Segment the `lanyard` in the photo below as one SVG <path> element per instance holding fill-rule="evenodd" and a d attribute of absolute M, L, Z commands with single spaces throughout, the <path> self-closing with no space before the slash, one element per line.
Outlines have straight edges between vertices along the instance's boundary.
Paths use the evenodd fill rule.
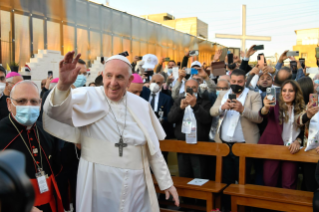
<path fill-rule="evenodd" d="M 40 139 L 38 131 L 37 126 L 35 125 L 37 133 L 37 134 L 39 145 L 40 158 L 41 162 L 41 167 L 38 165 L 35 159 L 28 146 L 23 137 L 16 126 L 11 119 L 11 114 L 9 114 L 9 118 L 12 124 L 15 128 L 19 134 L 24 143 L 28 150 L 32 158 L 33 159 L 35 164 L 37 165 L 38 169 L 39 172 L 43 171 L 43 167 L 42 158 Z"/>

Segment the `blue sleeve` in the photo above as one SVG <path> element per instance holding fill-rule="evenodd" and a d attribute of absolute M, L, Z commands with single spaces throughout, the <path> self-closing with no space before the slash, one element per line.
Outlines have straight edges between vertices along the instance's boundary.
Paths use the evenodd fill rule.
<path fill-rule="evenodd" d="M 276 73 L 282 68 L 283 64 L 284 63 L 277 62 L 276 67 L 275 65 L 276 71 Z"/>
<path fill-rule="evenodd" d="M 305 76 L 305 75 L 302 68 L 301 68 L 299 69 L 298 69 L 296 77 L 296 81 Z"/>

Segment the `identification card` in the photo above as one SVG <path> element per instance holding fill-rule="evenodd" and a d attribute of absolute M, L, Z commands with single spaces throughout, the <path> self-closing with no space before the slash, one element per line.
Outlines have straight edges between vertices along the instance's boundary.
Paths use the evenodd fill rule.
<path fill-rule="evenodd" d="M 47 184 L 46 177 L 44 171 L 39 171 L 41 172 L 36 173 L 36 177 L 38 184 L 39 189 L 41 194 L 45 192 L 49 191 L 49 189 Z"/>
<path fill-rule="evenodd" d="M 33 149 L 33 154 L 38 154 L 38 149 L 36 148 Z"/>

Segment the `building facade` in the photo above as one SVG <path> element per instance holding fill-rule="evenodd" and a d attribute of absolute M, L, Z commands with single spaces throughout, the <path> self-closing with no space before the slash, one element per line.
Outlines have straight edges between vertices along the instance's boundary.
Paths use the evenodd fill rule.
<path fill-rule="evenodd" d="M 69 51 L 74 50 L 78 53 L 83 54 L 81 58 L 87 61 L 93 61 L 99 56 L 109 57 L 127 50 L 130 54 L 129 58 L 131 61 L 134 56 L 141 56 L 148 53 L 155 54 L 158 58 L 165 57 L 169 57 L 177 61 L 181 61 L 186 52 L 194 49 L 199 50 L 200 54 L 198 59 L 203 62 L 210 62 L 212 56 L 215 50 L 222 47 L 202 38 L 181 32 L 154 22 L 107 6 L 84 0 L 0 0 L 0 35 L 1 39 L 0 50 L 0 62 L 4 67 L 12 62 L 17 62 L 21 68 L 28 63 L 34 54 L 37 54 L 38 49 L 44 49 L 60 51 L 62 55 Z"/>
<path fill-rule="evenodd" d="M 294 51 L 299 51 L 299 54 L 300 58 L 305 58 L 306 64 L 306 66 L 313 67 L 317 67 L 316 63 L 315 52 L 315 48 L 318 46 L 319 42 L 319 28 L 315 28 L 311 29 L 295 30 L 297 37 L 296 45 L 292 47 Z"/>

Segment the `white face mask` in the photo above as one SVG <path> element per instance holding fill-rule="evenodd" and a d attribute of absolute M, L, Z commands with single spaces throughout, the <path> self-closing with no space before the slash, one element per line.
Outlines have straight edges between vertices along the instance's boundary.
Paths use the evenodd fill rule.
<path fill-rule="evenodd" d="M 160 90 L 160 86 L 156 83 L 151 83 L 150 85 L 150 89 L 152 93 L 156 93 Z"/>
<path fill-rule="evenodd" d="M 0 83 L 0 95 L 4 92 L 6 85 L 6 83 Z"/>

